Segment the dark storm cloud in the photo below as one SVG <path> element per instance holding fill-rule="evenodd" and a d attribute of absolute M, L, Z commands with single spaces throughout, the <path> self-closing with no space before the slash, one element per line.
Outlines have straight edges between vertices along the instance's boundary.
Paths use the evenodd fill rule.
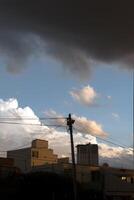
<path fill-rule="evenodd" d="M 0 44 L 1 52 L 7 55 L 11 60 L 13 64 L 10 69 L 11 71 L 16 66 L 15 62 L 17 62 L 17 68 L 19 63 L 21 63 L 38 48 L 46 54 L 55 58 L 67 65 L 69 70 L 78 71 L 84 76 L 85 76 L 90 67 L 94 65 L 94 62 L 104 62 L 108 63 L 117 62 L 122 62 L 128 68 L 134 68 L 134 14 L 133 10 L 134 6 L 134 2 L 129 0 L 125 1 L 95 0 L 90 1 L 79 0 L 70 2 L 65 0 L 0 0 Z"/>

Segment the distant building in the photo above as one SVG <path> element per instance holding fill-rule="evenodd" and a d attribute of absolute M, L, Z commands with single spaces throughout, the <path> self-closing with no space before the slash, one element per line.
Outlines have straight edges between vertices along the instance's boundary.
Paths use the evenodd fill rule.
<path fill-rule="evenodd" d="M 7 152 L 7 158 L 13 158 L 15 163 L 15 166 L 20 168 L 22 171 L 23 172 L 30 171 L 33 166 L 40 166 L 46 164 L 58 163 L 57 162 L 58 157 L 57 155 L 53 153 L 53 150 L 48 148 L 48 141 L 37 139 L 35 140 L 33 140 L 32 143 L 31 147 L 21 149 L 10 151 Z"/>
<path fill-rule="evenodd" d="M 0 167 L 13 167 L 14 165 L 14 159 L 10 158 L 8 158 L 0 157 Z"/>
<path fill-rule="evenodd" d="M 14 166 L 14 160 L 10 158 L 5 158 L 1 157 L 0 160 L 0 178 L 5 178 L 9 176 L 11 176 L 15 174 L 20 173 L 20 170 Z"/>
<path fill-rule="evenodd" d="M 77 145 L 77 164 L 83 165 L 96 166 L 98 165 L 98 145 L 96 144 L 92 144 L 88 143 L 90 144 L 81 145 Z"/>
<path fill-rule="evenodd" d="M 69 163 L 69 157 L 61 157 L 63 158 L 58 158 L 58 163 L 62 164 L 66 164 Z"/>

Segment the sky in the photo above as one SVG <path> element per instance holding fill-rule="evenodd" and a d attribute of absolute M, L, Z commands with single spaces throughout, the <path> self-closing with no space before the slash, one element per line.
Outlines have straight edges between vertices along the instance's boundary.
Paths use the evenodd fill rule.
<path fill-rule="evenodd" d="M 27 67 L 20 73 L 11 73 L 6 70 L 5 66 L 1 58 L 0 79 L 0 92 L 1 106 L 0 113 L 1 117 L 11 117 L 21 116 L 25 118 L 25 116 L 32 117 L 62 116 L 67 117 L 69 113 L 76 116 L 76 123 L 80 121 L 77 119 L 83 117 L 87 120 L 90 120 L 95 122 L 101 125 L 102 132 L 98 133 L 91 129 L 85 133 L 87 138 L 78 135 L 83 131 L 78 130 L 79 134 L 75 136 L 77 143 L 99 142 L 103 145 L 109 145 L 105 148 L 111 148 L 111 146 L 115 147 L 114 151 L 118 151 L 117 147 L 106 142 L 99 140 L 88 138 L 86 134 L 94 135 L 124 146 L 132 147 L 132 73 L 124 69 L 120 70 L 116 65 L 115 67 L 108 65 L 101 65 L 93 69 L 86 80 L 81 80 L 81 77 L 71 73 L 63 68 L 62 68 L 61 64 L 53 60 L 46 56 L 42 58 L 33 58 L 27 63 Z M 5 143 L 5 136 L 9 137 L 5 147 L 1 146 L 1 150 L 5 150 L 14 148 L 25 145 L 35 137 L 48 139 L 50 143 L 57 153 L 61 154 L 60 144 L 58 143 L 56 138 L 66 141 L 66 130 L 61 134 L 60 129 L 54 140 L 50 136 L 51 134 L 46 137 L 45 131 L 35 130 L 30 130 L 30 135 L 24 137 L 23 133 L 27 132 L 27 130 L 19 130 L 17 125 L 14 127 L 14 125 L 10 124 L 6 133 L 3 134 L 4 140 Z M 69 149 L 69 143 L 66 149 L 64 147 L 63 155 L 68 155 Z M 2 106 L 9 102 L 12 104 L 7 108 Z M 16 131 L 13 135 L 14 128 L 18 130 L 21 134 L 21 138 Z M 19 108 L 23 109 L 23 114 L 17 109 Z M 125 166 L 125 164 L 120 161 L 120 166 Z M 27 107 L 31 109 L 30 111 L 25 111 Z M 49 120 L 43 123 L 48 124 Z M 88 127 L 88 123 L 83 125 Z M 10 116 L 10 112 L 14 114 Z M 17 100 L 17 103 L 12 103 Z M 55 142 L 58 145 L 55 147 Z M 104 161 L 108 159 L 103 158 Z M 62 137 L 64 133 L 65 137 Z M 41 123 L 37 120 L 39 124 Z"/>
<path fill-rule="evenodd" d="M 0 83 L 1 99 L 6 100 L 10 98 L 16 98 L 18 101 L 20 106 L 24 107 L 26 106 L 30 106 L 38 116 L 44 116 L 44 112 L 51 109 L 66 116 L 70 113 L 90 118 L 101 123 L 109 134 L 112 137 L 119 140 L 119 141 L 128 145 L 132 145 L 131 134 L 132 136 L 132 74 L 125 70 L 119 70 L 116 68 L 101 66 L 100 68 L 93 70 L 92 75 L 85 81 L 81 81 L 79 77 L 76 77 L 68 72 L 64 71 L 57 62 L 53 62 L 47 58 L 43 60 L 34 60 L 30 63 L 30 67 L 26 69 L 20 74 L 11 74 L 6 71 L 4 67 L 1 67 L 0 74 Z M 86 103 L 82 104 L 71 96 L 70 92 L 74 90 L 79 90 L 88 86 L 93 87 L 98 96 L 96 99 L 96 105 L 86 105 Z"/>
<path fill-rule="evenodd" d="M 52 123 L 65 124 L 63 121 L 41 121 L 39 117 L 67 117 L 70 112 L 75 120 L 74 128 L 74 135 L 75 145 L 82 143 L 84 144 L 89 142 L 99 144 L 100 163 L 107 162 L 114 166 L 127 167 L 132 167 L 132 127 L 133 123 L 132 112 L 132 100 L 133 96 L 132 87 L 132 72 L 134 68 L 134 48 L 133 25 L 134 14 L 133 10 L 134 2 L 127 1 L 109 2 L 107 0 L 87 2 L 81 0 L 77 0 L 77 5 L 72 2 L 59 0 L 55 1 L 32 0 L 1 0 L 0 3 L 0 92 L 0 118 L 6 117 L 10 118 L 17 117 L 20 124 L 13 124 L 1 121 L 0 126 L 0 152 L 4 151 L 22 146 L 27 146 L 35 138 L 41 138 L 49 140 L 50 146 L 60 156 L 70 155 L 70 144 L 66 128 L 53 128 L 47 125 L 52 125 Z M 112 143 L 107 143 L 109 139 Z"/>

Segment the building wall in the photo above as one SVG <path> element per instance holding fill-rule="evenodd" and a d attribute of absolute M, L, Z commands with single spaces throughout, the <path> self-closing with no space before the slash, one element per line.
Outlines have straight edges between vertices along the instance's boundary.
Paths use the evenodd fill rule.
<path fill-rule="evenodd" d="M 58 158 L 58 163 L 64 164 L 65 163 L 69 163 L 69 157 L 64 157 L 62 158 Z"/>
<path fill-rule="evenodd" d="M 10 158 L 0 158 L 0 167 L 13 167 L 14 165 L 14 159 Z"/>
<path fill-rule="evenodd" d="M 31 168 L 31 148 L 24 148 L 26 149 L 21 149 L 10 151 L 7 152 L 7 158 L 12 158 L 14 159 L 14 163 L 15 167 L 19 167 L 21 171 L 25 172 L 30 170 Z"/>
<path fill-rule="evenodd" d="M 39 148 L 48 149 L 48 141 L 39 139 L 36 139 L 32 141 L 32 147 L 35 148 Z"/>
<path fill-rule="evenodd" d="M 90 160 L 91 158 L 90 162 L 92 166 L 94 165 L 98 165 L 99 163 L 98 162 L 99 158 L 98 153 L 98 145 L 94 144 L 92 144 L 91 147 L 90 156 Z"/>
<path fill-rule="evenodd" d="M 19 169 L 15 167 L 11 167 L 10 165 L 10 167 L 6 166 L 0 166 L 0 178 L 6 178 L 15 174 L 20 174 L 20 170 Z"/>
<path fill-rule="evenodd" d="M 15 162 L 15 166 L 18 167 L 24 172 L 30 171 L 33 166 L 38 166 L 46 164 L 57 163 L 58 157 L 56 154 L 54 154 L 52 149 L 48 149 L 48 142 L 44 140 L 37 140 L 39 139 L 32 141 L 32 146 L 28 148 L 15 150 L 13 151 L 8 151 L 7 153 L 7 157 L 9 158 L 13 158 Z"/>
<path fill-rule="evenodd" d="M 97 166 L 98 164 L 98 145 L 94 144 L 89 144 L 91 143 L 84 145 L 77 145 L 77 163 L 82 165 L 86 165 Z"/>
<path fill-rule="evenodd" d="M 120 196 L 131 195 L 129 194 L 134 195 L 134 170 L 120 169 L 112 168 L 108 168 L 104 169 L 104 167 L 102 170 L 104 178 L 104 185 L 105 185 L 104 189 L 106 194 L 109 195 Z"/>
<path fill-rule="evenodd" d="M 126 198 L 130 200 L 134 196 L 134 170 L 123 170 L 116 168 L 95 166 L 79 165 L 77 163 L 76 168 L 76 177 L 78 182 L 82 184 L 86 189 L 93 190 L 97 192 L 99 192 L 109 199 L 122 199 Z M 66 164 L 60 163 L 56 163 L 58 164 L 50 164 L 33 168 L 33 171 L 42 171 L 58 173 L 67 175 L 68 176 L 72 177 L 72 164 L 70 163 Z M 126 181 L 125 177 L 128 178 Z"/>
<path fill-rule="evenodd" d="M 44 140 L 37 139 L 33 141 L 32 140 L 31 156 L 31 164 L 32 168 L 34 166 L 38 166 L 46 164 L 57 163 L 57 155 L 54 154 L 52 149 L 48 149 L 48 141 Z"/>
<path fill-rule="evenodd" d="M 32 154 L 31 161 L 31 166 L 35 166 L 42 165 L 46 164 L 57 163 L 57 159 L 58 159 L 57 155 L 54 154 L 52 149 L 41 148 L 37 147 L 39 148 L 32 148 L 31 151 L 31 156 Z M 35 156 L 34 154 L 35 152 Z"/>

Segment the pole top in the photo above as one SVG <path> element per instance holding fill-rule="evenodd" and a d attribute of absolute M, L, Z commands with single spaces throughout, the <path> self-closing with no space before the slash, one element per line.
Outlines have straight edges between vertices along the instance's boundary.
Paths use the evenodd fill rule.
<path fill-rule="evenodd" d="M 71 114 L 69 114 L 69 117 L 67 119 L 67 125 L 69 126 L 73 124 L 74 124 L 75 120 L 71 118 Z"/>

